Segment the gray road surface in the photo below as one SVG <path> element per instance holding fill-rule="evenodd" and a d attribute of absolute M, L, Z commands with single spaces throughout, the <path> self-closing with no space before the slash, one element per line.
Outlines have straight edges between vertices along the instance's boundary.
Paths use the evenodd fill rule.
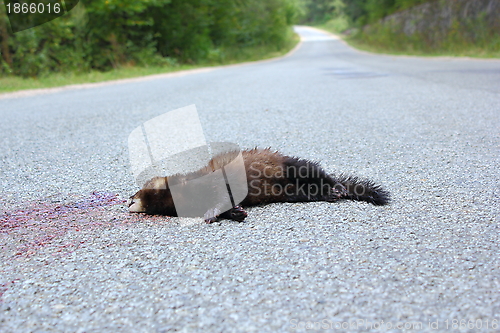
<path fill-rule="evenodd" d="M 0 100 L 1 214 L 0 323 L 1 332 L 274 332 L 278 331 L 391 332 L 500 331 L 500 153 L 500 60 L 488 60 L 402 57 L 375 55 L 356 51 L 329 35 L 306 28 L 296 28 L 305 41 L 291 56 L 273 61 L 217 69 L 197 74 L 125 83 Z M 271 147 L 284 153 L 319 161 L 330 172 L 346 172 L 375 180 L 391 191 L 392 205 L 380 207 L 358 202 L 278 204 L 250 209 L 246 223 L 225 221 L 217 225 L 204 225 L 201 219 L 159 218 L 128 214 L 122 200 L 137 190 L 129 171 L 127 137 L 134 128 L 157 115 L 191 104 L 197 105 L 207 140 L 236 142 L 242 147 Z"/>

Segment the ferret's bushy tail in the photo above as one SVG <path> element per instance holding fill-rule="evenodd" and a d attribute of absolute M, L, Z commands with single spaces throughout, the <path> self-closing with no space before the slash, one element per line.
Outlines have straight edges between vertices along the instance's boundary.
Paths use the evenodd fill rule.
<path fill-rule="evenodd" d="M 342 174 L 335 178 L 336 181 L 344 186 L 347 190 L 347 194 L 343 196 L 346 199 L 356 200 L 359 201 L 364 201 L 376 205 L 387 205 L 390 201 L 390 195 L 388 191 L 384 190 L 381 186 L 374 183 L 373 181 L 359 178 L 359 177 L 347 175 Z"/>

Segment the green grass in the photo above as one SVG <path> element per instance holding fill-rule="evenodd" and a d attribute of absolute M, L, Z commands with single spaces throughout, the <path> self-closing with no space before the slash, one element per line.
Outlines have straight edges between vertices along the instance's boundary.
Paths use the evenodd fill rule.
<path fill-rule="evenodd" d="M 450 49 L 439 49 L 429 50 L 421 49 L 410 44 L 405 50 L 398 47 L 391 47 L 374 43 L 366 42 L 365 40 L 356 38 L 343 38 L 350 45 L 358 49 L 374 53 L 379 53 L 395 55 L 410 55 L 428 57 L 444 56 L 453 57 L 489 58 L 500 58 L 500 51 L 489 50 L 472 44 L 467 47 L 454 47 Z"/>
<path fill-rule="evenodd" d="M 300 36 L 294 33 L 290 30 L 286 40 L 279 48 L 274 45 L 269 45 L 249 47 L 244 48 L 238 47 L 233 47 L 221 49 L 215 49 L 210 52 L 206 61 L 199 63 L 202 66 L 225 65 L 251 61 L 255 61 L 273 58 L 285 55 L 287 53 L 297 45 L 300 40 Z"/>
<path fill-rule="evenodd" d="M 301 39 L 294 33 L 280 50 L 272 46 L 260 46 L 249 48 L 238 48 L 219 50 L 214 50 L 210 55 L 208 60 L 192 65 L 148 66 L 149 67 L 130 66 L 126 66 L 106 72 L 92 71 L 88 73 L 55 73 L 39 78 L 25 78 L 13 76 L 0 77 L 0 93 L 10 92 L 28 89 L 49 88 L 75 84 L 90 83 L 145 76 L 149 75 L 167 73 L 210 66 L 217 66 L 272 58 L 284 55 L 292 49 L 298 42 Z"/>
<path fill-rule="evenodd" d="M 170 67 L 125 67 L 106 72 L 92 71 L 88 73 L 54 73 L 44 77 L 38 78 L 25 78 L 14 76 L 9 76 L 0 78 L 0 93 L 29 89 L 46 88 L 56 87 L 74 84 L 91 83 L 120 79 L 137 77 L 155 74 L 172 72 L 180 70 L 191 69 L 197 67 L 192 65 L 181 65 L 183 66 Z"/>
<path fill-rule="evenodd" d="M 407 36 L 402 33 L 395 33 L 386 27 L 380 26 L 376 26 L 371 29 L 370 33 L 354 33 L 348 36 L 340 34 L 339 30 L 325 24 L 317 27 L 337 34 L 352 47 L 369 52 L 398 55 L 433 56 L 467 57 L 484 58 L 500 58 L 500 35 L 486 32 L 485 30 L 481 31 L 476 31 L 476 40 L 471 39 L 469 35 L 471 30 L 461 30 L 463 29 L 452 30 L 447 36 L 434 36 L 432 37 L 415 34 L 411 36 Z"/>
<path fill-rule="evenodd" d="M 318 28 L 321 29 L 337 34 L 341 34 L 342 31 L 344 31 L 349 28 L 349 25 L 347 17 L 343 16 L 342 16 L 330 20 L 324 23 L 318 25 L 314 25 Z"/>

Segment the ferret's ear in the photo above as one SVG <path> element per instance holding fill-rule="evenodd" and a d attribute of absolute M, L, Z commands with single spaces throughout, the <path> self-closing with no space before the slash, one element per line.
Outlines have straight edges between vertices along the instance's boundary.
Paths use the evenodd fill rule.
<path fill-rule="evenodd" d="M 167 181 L 165 177 L 155 177 L 145 184 L 143 188 L 146 189 L 163 190 L 168 188 L 167 183 Z"/>

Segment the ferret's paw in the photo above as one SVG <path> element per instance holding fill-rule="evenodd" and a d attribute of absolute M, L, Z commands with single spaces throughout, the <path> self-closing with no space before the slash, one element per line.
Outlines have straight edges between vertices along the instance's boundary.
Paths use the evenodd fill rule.
<path fill-rule="evenodd" d="M 230 217 L 231 219 L 236 221 L 241 222 L 247 217 L 247 212 L 240 206 L 235 206 L 229 211 Z"/>
<path fill-rule="evenodd" d="M 218 217 L 221 213 L 220 209 L 216 208 L 211 208 L 213 209 L 209 209 L 204 215 L 204 217 L 205 223 L 210 224 L 218 221 Z"/>

